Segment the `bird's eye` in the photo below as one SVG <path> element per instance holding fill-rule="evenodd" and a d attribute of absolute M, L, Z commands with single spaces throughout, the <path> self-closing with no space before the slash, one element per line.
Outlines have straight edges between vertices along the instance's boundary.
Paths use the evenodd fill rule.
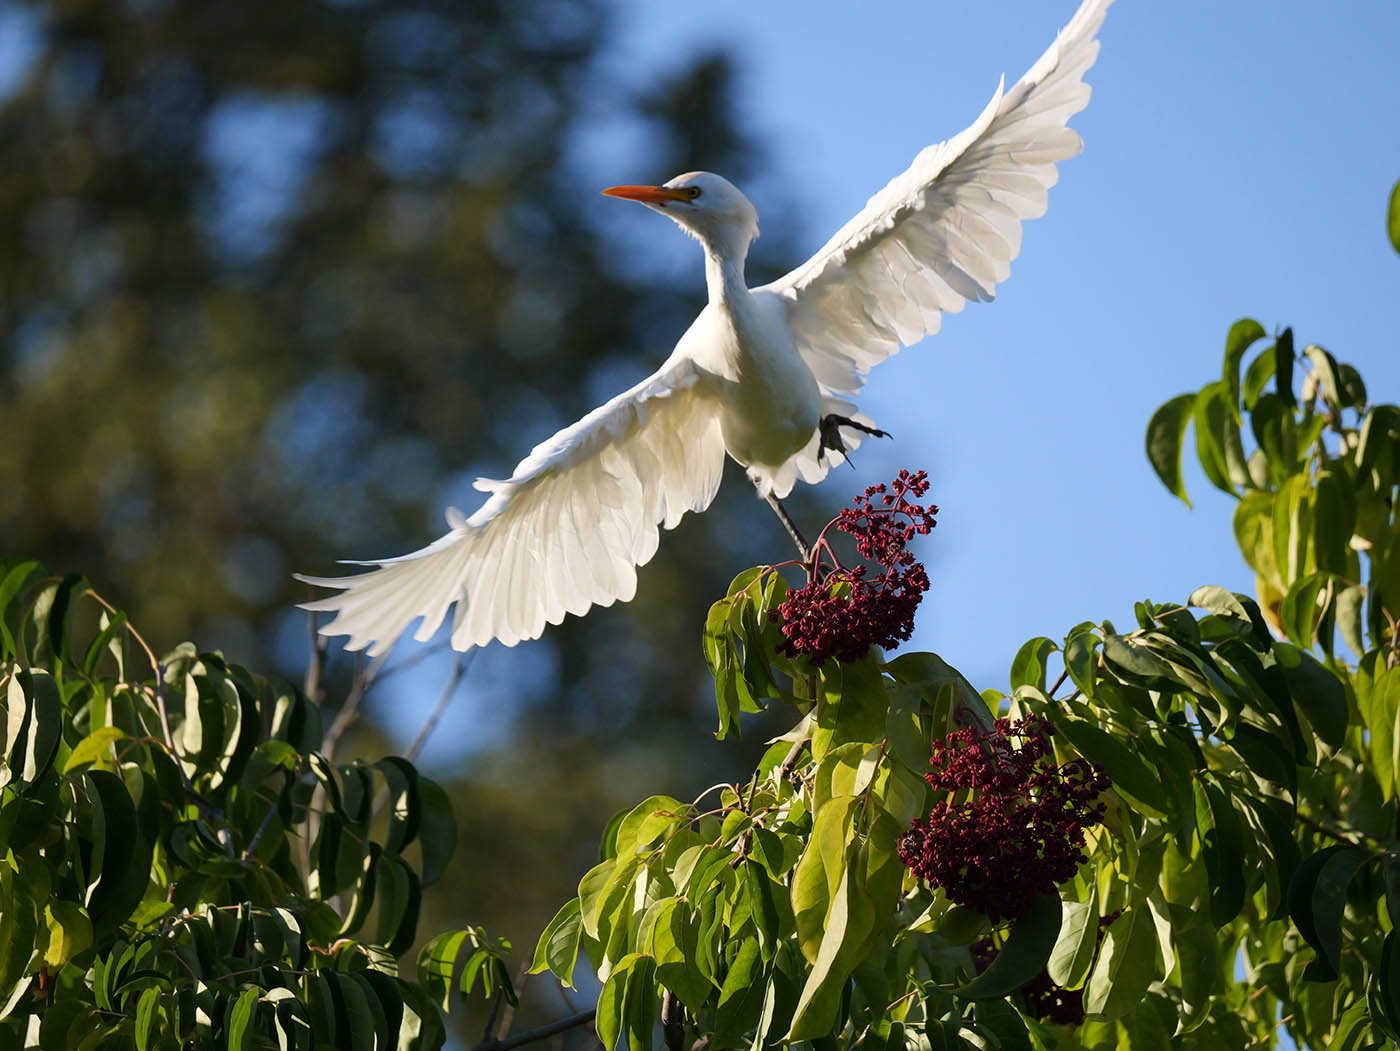
<path fill-rule="evenodd" d="M 697 186 L 688 186 L 685 191 L 688 198 L 693 200 L 702 195 L 702 189 Z"/>

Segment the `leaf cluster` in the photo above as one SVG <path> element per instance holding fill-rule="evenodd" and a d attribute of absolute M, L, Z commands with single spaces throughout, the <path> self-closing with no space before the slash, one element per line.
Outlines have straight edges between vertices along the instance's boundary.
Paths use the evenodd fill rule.
<path fill-rule="evenodd" d="M 456 826 L 444 791 L 402 758 L 334 764 L 323 755 L 321 713 L 300 690 L 283 681 L 260 678 L 186 643 L 158 660 L 140 635 L 80 577 L 49 578 L 35 561 L 0 561 L 0 698 L 5 714 L 0 771 L 0 1032 L 6 1045 L 54 1048 L 127 1047 L 440 1048 L 446 1036 L 435 1003 L 446 1006 L 454 989 L 515 998 L 504 962 L 509 947 L 475 929 L 444 933 L 423 948 L 415 979 L 400 974 L 397 960 L 415 941 L 423 889 L 439 879 L 455 846 Z"/>

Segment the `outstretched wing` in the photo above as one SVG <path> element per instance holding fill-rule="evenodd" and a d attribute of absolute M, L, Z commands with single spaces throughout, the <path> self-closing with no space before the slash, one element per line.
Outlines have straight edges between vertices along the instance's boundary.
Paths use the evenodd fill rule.
<path fill-rule="evenodd" d="M 460 651 L 497 639 L 509 646 L 538 636 L 567 613 L 581 615 L 592 606 L 633 598 L 637 567 L 649 561 L 658 546 L 658 525 L 673 528 L 685 512 L 707 508 L 719 486 L 725 452 L 718 421 L 697 384 L 698 372 L 686 358 L 672 358 L 655 374 L 534 448 L 506 481 L 477 480 L 476 487 L 492 495 L 470 518 L 453 508 L 446 515 L 452 531 L 427 547 L 400 558 L 365 563 L 379 568 L 346 577 L 298 577 L 311 584 L 339 589 L 340 593 L 307 603 L 304 608 L 337 614 L 321 631 L 350 637 L 346 648 L 385 653 L 415 618 L 423 618 L 414 638 L 424 642 L 432 637 L 455 602 L 452 645 Z"/>
<path fill-rule="evenodd" d="M 805 264 L 765 288 L 786 300 L 797 345 L 825 393 L 838 396 L 858 393 L 871 366 L 940 328 L 942 314 L 960 312 L 966 300 L 990 300 L 1020 249 L 1021 222 L 1044 214 L 1048 188 L 1058 180 L 1055 164 L 1080 152 L 1081 140 L 1066 122 L 1089 102 L 1090 88 L 1082 79 L 1098 53 L 1097 33 L 1111 0 L 1086 0 L 1050 48 L 1009 92 L 998 91 L 974 124 L 949 141 L 924 148 L 907 171 L 895 178 Z"/>

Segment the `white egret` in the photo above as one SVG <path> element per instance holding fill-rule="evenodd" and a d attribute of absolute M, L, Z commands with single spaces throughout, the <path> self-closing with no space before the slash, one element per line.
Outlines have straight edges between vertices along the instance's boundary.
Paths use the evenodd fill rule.
<path fill-rule="evenodd" d="M 672 529 L 686 512 L 706 509 L 717 490 L 726 453 L 746 468 L 762 496 L 785 497 L 798 478 L 815 483 L 874 427 L 847 399 L 860 391 L 870 367 L 939 329 L 942 314 L 960 312 L 966 300 L 989 301 L 1020 248 L 1021 222 L 1043 214 L 1058 163 L 1078 152 L 1082 143 L 1066 122 L 1087 104 L 1090 89 L 1082 80 L 1098 53 L 1097 33 L 1111 0 L 1086 0 L 1053 44 L 1009 92 L 999 88 L 974 124 L 953 138 L 926 148 L 808 261 L 774 283 L 750 290 L 744 279 L 745 256 L 758 231 L 755 207 L 736 187 L 714 173 L 688 172 L 661 186 L 618 186 L 603 192 L 639 202 L 679 223 L 704 249 L 708 303 L 656 373 L 535 447 L 506 480 L 477 480 L 489 499 L 470 517 L 451 507 L 448 534 L 411 555 L 364 563 L 374 569 L 343 577 L 299 578 L 338 591 L 304 607 L 337 614 L 320 631 L 349 637 L 346 647 L 383 654 L 418 617 L 417 640 L 432 638 L 455 603 L 451 642 L 458 651 L 497 640 L 508 646 L 540 636 L 547 624 L 634 596 L 637 571 L 658 549 L 658 526 Z"/>

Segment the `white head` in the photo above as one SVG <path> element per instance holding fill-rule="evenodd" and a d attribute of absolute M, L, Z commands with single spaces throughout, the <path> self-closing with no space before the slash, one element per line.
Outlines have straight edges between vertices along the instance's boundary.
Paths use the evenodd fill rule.
<path fill-rule="evenodd" d="M 628 185 L 612 187 L 601 191 L 606 195 L 637 201 L 669 217 L 716 254 L 742 261 L 752 240 L 758 236 L 757 212 L 745 195 L 724 178 L 709 172 L 691 172 L 676 177 L 661 186 Z"/>

